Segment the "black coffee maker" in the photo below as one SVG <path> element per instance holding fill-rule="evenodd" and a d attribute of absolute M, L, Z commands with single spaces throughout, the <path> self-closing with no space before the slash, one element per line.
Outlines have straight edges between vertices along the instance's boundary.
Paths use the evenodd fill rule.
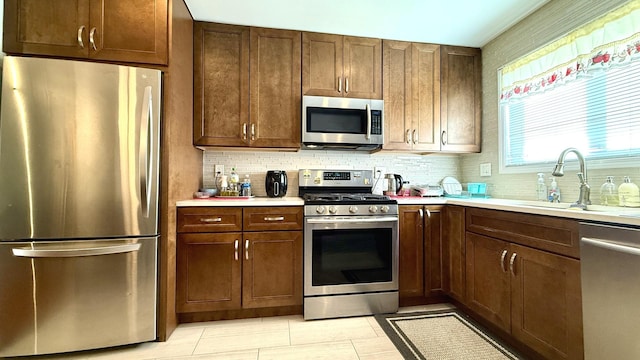
<path fill-rule="evenodd" d="M 267 196 L 272 198 L 277 197 L 285 197 L 287 190 L 287 175 L 285 171 L 279 170 L 271 170 L 267 172 L 265 180 L 265 187 Z"/>

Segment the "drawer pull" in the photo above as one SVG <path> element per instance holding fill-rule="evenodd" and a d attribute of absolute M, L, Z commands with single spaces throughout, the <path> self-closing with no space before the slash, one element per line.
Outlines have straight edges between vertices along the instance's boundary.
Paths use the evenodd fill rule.
<path fill-rule="evenodd" d="M 275 217 L 264 217 L 264 221 L 282 221 L 286 218 L 283 216 L 279 216 Z"/>
<path fill-rule="evenodd" d="M 208 223 L 221 222 L 222 220 L 221 216 L 216 218 L 200 218 L 200 222 L 204 223 Z"/>
<path fill-rule="evenodd" d="M 507 271 L 506 265 L 505 262 L 506 256 L 508 252 L 506 251 L 508 250 L 503 250 L 500 261 L 501 268 L 504 273 L 508 272 Z"/>

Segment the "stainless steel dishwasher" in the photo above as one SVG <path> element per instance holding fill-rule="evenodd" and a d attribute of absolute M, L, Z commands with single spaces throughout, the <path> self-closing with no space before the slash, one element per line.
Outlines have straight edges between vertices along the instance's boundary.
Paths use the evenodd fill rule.
<path fill-rule="evenodd" d="M 608 359 L 640 359 L 640 302 L 640 229 L 598 224 L 580 223 L 581 271 L 585 360 Z"/>

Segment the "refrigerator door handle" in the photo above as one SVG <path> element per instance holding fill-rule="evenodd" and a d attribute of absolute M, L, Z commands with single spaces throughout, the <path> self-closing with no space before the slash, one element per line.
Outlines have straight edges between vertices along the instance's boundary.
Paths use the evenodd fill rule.
<path fill-rule="evenodd" d="M 144 92 L 140 122 L 141 126 L 140 136 L 139 157 L 141 199 L 142 215 L 147 218 L 149 217 L 149 209 L 151 200 L 150 195 L 151 180 L 150 175 L 153 172 L 151 168 L 152 164 L 151 158 L 152 154 L 151 140 L 153 135 L 151 123 L 153 118 L 152 103 L 152 86 L 146 86 Z"/>
<path fill-rule="evenodd" d="M 13 248 L 12 251 L 13 255 L 17 257 L 38 258 L 62 258 L 77 257 L 116 254 L 139 251 L 141 244 L 137 243 L 135 244 L 127 244 L 104 247 L 84 248 L 53 248 L 43 249 L 21 248 Z"/>

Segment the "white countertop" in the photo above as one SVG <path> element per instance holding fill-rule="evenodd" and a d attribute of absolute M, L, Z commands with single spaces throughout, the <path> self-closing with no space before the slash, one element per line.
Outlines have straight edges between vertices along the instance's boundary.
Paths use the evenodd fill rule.
<path fill-rule="evenodd" d="M 603 222 L 640 226 L 640 208 L 593 206 L 587 211 L 569 209 L 567 203 L 558 204 L 539 201 L 534 201 L 503 199 L 484 199 L 462 198 L 432 197 L 394 197 L 400 205 L 439 205 L 448 204 L 525 213 L 570 218 L 580 220 Z M 234 199 L 216 198 L 183 200 L 176 203 L 177 207 L 208 206 L 300 206 L 305 204 L 301 197 L 291 197 L 278 198 L 258 197 L 247 199 Z"/>
<path fill-rule="evenodd" d="M 299 197 L 285 197 L 279 198 L 259 197 L 255 197 L 247 199 L 239 199 L 221 198 L 213 197 L 215 198 L 195 199 L 177 201 L 176 206 L 179 207 L 213 206 L 225 206 L 229 207 L 242 206 L 300 206 L 304 205 L 303 199 Z"/>

